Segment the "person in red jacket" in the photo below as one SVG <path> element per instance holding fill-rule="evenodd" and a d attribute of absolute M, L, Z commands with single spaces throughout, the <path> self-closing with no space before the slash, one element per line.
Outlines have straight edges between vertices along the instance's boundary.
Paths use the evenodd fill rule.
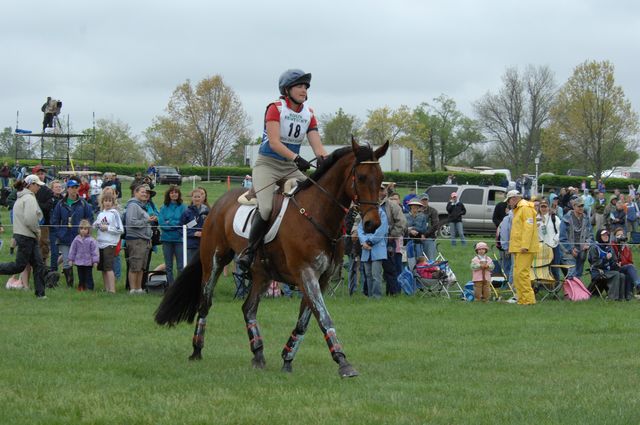
<path fill-rule="evenodd" d="M 79 187 L 78 193 L 79 197 L 88 201 L 90 200 L 90 185 L 85 176 L 81 177 L 81 183 Z"/>
<path fill-rule="evenodd" d="M 625 230 L 621 227 L 617 227 L 614 231 L 614 237 L 612 241 L 612 247 L 617 256 L 619 264 L 621 268 L 620 270 L 625 276 L 625 293 L 629 299 L 634 286 L 640 290 L 640 283 L 637 271 L 633 262 L 632 251 L 628 245 Z"/>

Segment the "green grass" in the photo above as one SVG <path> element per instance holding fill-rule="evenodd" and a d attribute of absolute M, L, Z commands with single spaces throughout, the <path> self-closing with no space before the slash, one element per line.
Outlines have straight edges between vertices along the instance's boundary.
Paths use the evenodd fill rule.
<path fill-rule="evenodd" d="M 595 299 L 581 303 L 546 301 L 530 308 L 496 302 L 483 305 L 439 298 L 398 297 L 372 301 L 360 296 L 327 296 L 327 303 L 346 354 L 362 376 L 341 381 L 316 324 L 313 320 L 290 375 L 280 372 L 280 352 L 296 320 L 299 300 L 284 298 L 263 300 L 258 316 L 265 342 L 266 370 L 253 370 L 239 301 L 232 300 L 233 285 L 229 277 L 219 282 L 208 323 L 203 361 L 190 363 L 192 324 L 163 329 L 153 323 L 153 313 L 161 299 L 156 296 L 127 296 L 119 285 L 117 294 L 78 292 L 62 288 L 47 291 L 47 300 L 36 300 L 32 292 L 0 290 L 0 424 L 330 424 L 640 424 L 638 329 L 640 325 L 639 302 L 616 303 Z M 469 276 L 470 246 L 453 248 L 445 242 L 441 246 L 462 282 Z M 2 262 L 8 259 L 6 244 L 0 255 Z M 102 282 L 96 272 L 98 289 Z"/>

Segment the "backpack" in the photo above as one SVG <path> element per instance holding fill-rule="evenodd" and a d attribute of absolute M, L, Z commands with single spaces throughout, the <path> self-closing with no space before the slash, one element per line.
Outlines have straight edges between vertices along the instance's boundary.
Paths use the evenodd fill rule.
<path fill-rule="evenodd" d="M 563 290 L 565 294 L 565 298 L 572 301 L 577 301 L 588 300 L 592 294 L 587 289 L 579 278 L 575 277 L 571 277 L 566 279 L 563 284 Z"/>
<path fill-rule="evenodd" d="M 408 267 L 404 267 L 403 271 L 397 276 L 397 280 L 403 292 L 407 295 L 412 295 L 415 293 L 416 287 L 412 274 Z"/>
<path fill-rule="evenodd" d="M 166 271 L 153 271 L 148 274 L 148 278 L 146 284 L 147 293 L 163 294 L 168 286 L 168 281 Z"/>
<path fill-rule="evenodd" d="M 637 220 L 637 215 L 638 211 L 637 211 L 635 202 L 633 202 L 628 204 L 626 217 L 627 221 L 633 222 Z"/>

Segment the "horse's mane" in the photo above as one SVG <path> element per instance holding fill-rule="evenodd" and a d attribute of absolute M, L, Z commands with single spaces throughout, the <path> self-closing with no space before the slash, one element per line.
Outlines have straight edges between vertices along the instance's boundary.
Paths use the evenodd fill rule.
<path fill-rule="evenodd" d="M 352 146 L 345 146 L 334 151 L 325 158 L 320 167 L 319 167 L 311 174 L 310 178 L 298 184 L 298 190 L 305 189 L 313 185 L 311 179 L 316 182 L 340 159 L 353 151 Z M 356 164 L 364 161 L 375 160 L 373 149 L 368 145 L 360 145 L 356 158 Z"/>

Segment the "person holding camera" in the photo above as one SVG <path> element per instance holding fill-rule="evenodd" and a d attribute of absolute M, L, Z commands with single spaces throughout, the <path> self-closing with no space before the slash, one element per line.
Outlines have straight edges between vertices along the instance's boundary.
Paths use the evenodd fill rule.
<path fill-rule="evenodd" d="M 553 256 L 552 265 L 558 265 L 562 264 L 562 254 L 559 247 L 560 227 L 561 223 L 556 214 L 550 211 L 550 207 L 548 202 L 546 199 L 542 199 L 539 204 L 537 217 L 539 240 L 554 250 L 553 251 Z M 552 267 L 551 271 L 555 279 L 559 281 L 561 279 L 559 267 Z"/>
<path fill-rule="evenodd" d="M 301 145 L 306 137 L 316 156 L 320 160 L 326 156 L 327 152 L 322 144 L 314 111 L 305 104 L 311 79 L 311 74 L 298 69 L 289 69 L 280 76 L 278 84 L 280 98 L 268 105 L 265 114 L 263 137 L 257 160 L 253 168 L 252 179 L 255 188 L 259 213 L 254 215 L 249 237 L 249 244 L 237 261 L 237 265 L 247 273 L 253 262 L 256 250 L 266 233 L 273 204 L 273 190 L 277 181 L 287 178 L 295 178 L 299 180 L 306 180 L 305 172 L 311 167 L 310 163 L 299 155 Z"/>
<path fill-rule="evenodd" d="M 405 214 L 407 225 L 407 236 L 413 247 L 413 258 L 416 258 L 425 254 L 426 254 L 426 250 L 423 244 L 423 238 L 427 231 L 427 218 L 422 211 L 423 207 L 422 203 L 417 198 L 412 200 L 408 204 L 409 212 Z M 429 258 L 430 260 L 434 260 L 434 258 Z"/>
<path fill-rule="evenodd" d="M 633 292 L 633 288 L 636 287 L 639 292 L 640 290 L 640 281 L 633 260 L 632 252 L 628 244 L 625 229 L 619 227 L 614 230 L 614 236 L 611 242 L 613 250 L 617 257 L 620 270 L 625 276 L 625 299 L 630 300 Z"/>

